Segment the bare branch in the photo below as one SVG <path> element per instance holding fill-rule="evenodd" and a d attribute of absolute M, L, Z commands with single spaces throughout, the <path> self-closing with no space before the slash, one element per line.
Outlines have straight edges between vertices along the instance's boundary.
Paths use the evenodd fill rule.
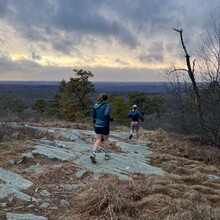
<path fill-rule="evenodd" d="M 197 85 L 197 84 L 194 73 L 195 61 L 194 59 L 193 64 L 193 69 L 191 66 L 190 56 L 187 51 L 187 49 L 184 43 L 183 36 L 183 29 L 181 28 L 180 30 L 172 28 L 179 33 L 181 41 L 182 47 L 185 53 L 186 62 L 187 70 L 188 75 L 192 83 L 193 89 L 197 99 L 197 106 L 200 119 L 200 126 L 202 137 L 204 133 L 204 119 L 203 112 L 201 104 L 201 99 L 199 89 Z"/>
<path fill-rule="evenodd" d="M 182 28 L 179 30 L 175 28 L 172 28 L 173 30 L 180 33 L 184 31 L 183 30 Z"/>
<path fill-rule="evenodd" d="M 193 66 L 192 70 L 193 74 L 195 69 L 195 64 L 196 60 L 194 58 L 193 62 Z"/>
<path fill-rule="evenodd" d="M 188 70 L 186 69 L 176 69 L 176 68 L 173 70 L 168 72 L 168 74 L 179 71 L 183 71 L 188 73 Z"/>

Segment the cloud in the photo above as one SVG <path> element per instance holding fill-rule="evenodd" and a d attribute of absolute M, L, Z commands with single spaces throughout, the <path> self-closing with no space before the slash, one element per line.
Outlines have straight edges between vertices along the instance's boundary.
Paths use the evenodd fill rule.
<path fill-rule="evenodd" d="M 159 43 L 154 42 L 149 48 L 146 53 L 141 54 L 138 58 L 139 60 L 140 61 L 144 63 L 146 62 L 149 63 L 163 63 L 164 59 L 164 54 L 163 56 L 164 48 L 163 43 L 159 42 Z"/>
<path fill-rule="evenodd" d="M 36 54 L 37 53 L 33 51 L 32 54 L 32 59 L 35 60 L 42 60 L 42 57 L 40 55 Z"/>
<path fill-rule="evenodd" d="M 58 0 L 48 1 L 42 0 L 37 1 L 29 0 L 28 2 L 25 0 L 18 0 L 20 1 L 10 0 L 10 16 L 8 16 L 8 20 L 21 35 L 30 40 L 35 41 L 47 42 L 48 43 L 55 41 L 55 49 L 60 49 L 64 51 L 67 50 L 56 46 L 56 33 L 62 33 L 73 36 L 72 39 L 74 40 L 80 37 L 81 41 L 77 41 L 78 44 L 82 43 L 85 39 L 85 35 L 89 35 L 95 37 L 101 37 L 109 42 L 109 38 L 113 37 L 119 42 L 131 48 L 135 48 L 139 43 L 134 35 L 126 25 L 117 20 L 105 16 L 102 11 L 103 6 L 102 1 L 94 1 L 88 0 L 84 1 L 78 0 L 64 0 L 66 1 Z M 68 46 L 63 43 L 64 48 Z"/>
<path fill-rule="evenodd" d="M 158 63 L 158 62 L 162 63 L 164 59 L 163 54 L 161 53 L 152 53 L 145 55 L 141 55 L 139 58 L 140 61 L 144 63 Z"/>
<path fill-rule="evenodd" d="M 82 34 L 82 33 L 97 36 L 108 38 L 112 36 L 116 38 L 119 42 L 132 48 L 136 47 L 138 43 L 135 37 L 126 25 L 123 25 L 120 20 L 110 18 L 103 13 L 110 5 L 106 5 L 104 1 L 96 0 L 97 1 L 87 0 L 86 1 L 76 0 L 74 1 L 68 0 L 63 1 L 59 0 L 56 3 L 56 10 L 53 19 L 54 25 L 60 29 L 67 31 L 73 31 Z"/>
<path fill-rule="evenodd" d="M 168 1 L 160 0 L 142 0 L 138 1 L 128 0 L 108 0 L 104 1 L 98 0 L 64 0 L 37 0 L 39 1 L 31 0 L 28 1 L 24 0 L 2 0 L 0 4 L 0 13 L 4 13 L 9 23 L 13 25 L 21 35 L 30 40 L 38 42 L 44 42 L 51 45 L 56 50 L 65 53 L 69 53 L 72 46 L 83 44 L 87 41 L 89 36 L 97 41 L 101 38 L 110 44 L 115 41 L 122 45 L 132 49 L 138 48 L 141 44 L 138 34 L 146 36 L 149 40 L 160 34 L 171 32 L 172 27 L 178 28 L 183 27 L 191 30 L 197 26 L 202 26 L 210 13 L 219 5 L 218 1 L 214 0 L 210 3 L 199 0 L 193 2 L 186 0 L 185 3 L 173 0 Z M 196 19 L 196 22 L 192 22 L 192 18 Z M 199 8 L 197 7 L 200 1 Z M 60 42 L 58 39 L 60 36 Z"/>
<path fill-rule="evenodd" d="M 155 81 L 163 81 L 163 75 L 160 70 L 158 70 L 147 68 L 138 69 L 136 68 L 109 68 L 105 67 L 107 68 L 88 68 L 94 75 L 93 81 L 108 81 L 110 82 L 115 81 L 128 82 L 128 81 L 132 82 L 136 82 Z"/>
<path fill-rule="evenodd" d="M 7 41 L 3 40 L 5 39 L 0 37 L 0 43 L 3 44 Z"/>
<path fill-rule="evenodd" d="M 18 61 L 12 60 L 10 56 L 5 52 L 0 52 L 0 63 L 1 69 L 0 73 L 1 79 L 10 80 L 47 80 L 60 81 L 63 79 L 68 80 L 72 77 L 74 77 L 73 68 L 71 67 L 46 66 L 42 66 L 34 61 L 26 59 L 20 60 Z M 160 71 L 154 69 L 146 68 L 139 69 L 135 68 L 114 68 L 94 67 L 82 66 L 82 69 L 89 71 L 91 71 L 94 75 L 93 81 L 125 81 L 123 82 L 130 81 L 161 81 L 161 75 Z M 124 61 L 118 60 L 119 63 Z"/>
<path fill-rule="evenodd" d="M 1 0 L 0 3 L 0 17 L 6 16 L 5 15 L 7 11 L 8 3 L 10 1 L 6 0 Z"/>
<path fill-rule="evenodd" d="M 26 72 L 31 71 L 36 68 L 38 68 L 41 66 L 35 62 L 31 61 L 27 59 L 14 60 L 10 57 L 9 53 L 8 53 L 4 51 L 0 51 L 0 63 L 1 69 L 0 73 L 3 74 L 14 72 Z"/>
<path fill-rule="evenodd" d="M 1 69 L 0 74 L 2 80 L 25 80 L 23 81 L 30 80 L 47 80 L 60 81 L 64 78 L 69 79 L 73 73 L 72 68 L 68 67 L 47 66 L 43 66 L 33 61 L 26 59 L 18 60 L 14 60 L 5 52 L 0 51 L 0 65 Z"/>
<path fill-rule="evenodd" d="M 128 65 L 128 62 L 124 61 L 123 59 L 117 58 L 115 61 L 115 63 L 117 63 L 121 65 L 125 65 L 124 66 Z"/>
<path fill-rule="evenodd" d="M 8 53 L 4 51 L 0 51 L 0 65 L 1 69 L 0 74 L 3 73 L 4 69 L 7 68 L 8 65 L 7 64 L 10 59 L 10 58 Z"/>
<path fill-rule="evenodd" d="M 197 0 L 193 1 L 189 0 L 181 1 L 171 0 L 167 1 L 163 0 L 119 0 L 26 0 L 0 0 L 0 42 L 3 50 L 8 51 L 8 55 L 0 56 L 0 72 L 9 71 L 10 67 L 12 72 L 25 71 L 31 71 L 32 66 L 39 76 L 45 77 L 49 72 L 49 66 L 40 66 L 40 63 L 51 65 L 51 69 L 56 71 L 63 70 L 58 67 L 54 68 L 54 64 L 60 57 L 63 65 L 70 65 L 83 64 L 88 63 L 92 66 L 110 66 L 118 63 L 120 67 L 131 69 L 129 65 L 136 65 L 137 70 L 152 64 L 165 64 L 168 59 L 182 59 L 182 50 L 180 46 L 179 37 L 171 28 L 184 28 L 184 38 L 188 48 L 195 48 L 201 35 L 209 23 L 209 19 L 212 13 L 218 13 L 220 4 L 218 0 L 207 1 L 201 0 Z M 12 57 L 21 55 L 30 58 L 18 61 L 13 61 Z M 107 72 L 115 71 L 109 68 Z M 45 71 L 45 76 L 39 71 Z M 115 79 L 118 79 L 117 74 L 115 74 Z M 110 60 L 104 58 L 111 57 Z M 146 71 L 149 75 L 151 71 Z M 24 65 L 23 69 L 20 64 Z M 106 79 L 109 77 L 105 75 Z"/>

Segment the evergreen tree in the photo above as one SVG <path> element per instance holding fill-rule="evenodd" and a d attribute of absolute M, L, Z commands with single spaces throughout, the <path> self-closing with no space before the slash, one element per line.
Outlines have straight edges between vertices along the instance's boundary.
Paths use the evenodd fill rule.
<path fill-rule="evenodd" d="M 81 69 L 79 70 L 74 70 L 75 74 L 75 78 L 71 77 L 69 81 L 62 80 L 59 86 L 58 91 L 54 96 L 52 100 L 50 100 L 48 110 L 47 108 L 47 113 L 50 114 L 55 115 L 59 117 L 70 121 L 74 121 L 77 117 L 81 117 L 88 116 L 91 112 L 92 101 L 90 97 L 91 97 L 91 94 L 95 93 L 95 88 L 93 84 L 88 80 L 93 77 L 93 75 L 90 71 L 86 71 Z"/>
<path fill-rule="evenodd" d="M 111 116 L 113 117 L 114 121 L 120 124 L 127 125 L 129 124 L 129 121 L 127 117 L 129 109 L 130 109 L 128 104 L 126 100 L 123 97 L 119 96 L 111 96 Z"/>
<path fill-rule="evenodd" d="M 41 113 L 43 113 L 45 111 L 46 107 L 46 101 L 42 99 L 39 99 L 35 101 L 33 108 L 34 109 L 40 112 Z"/>

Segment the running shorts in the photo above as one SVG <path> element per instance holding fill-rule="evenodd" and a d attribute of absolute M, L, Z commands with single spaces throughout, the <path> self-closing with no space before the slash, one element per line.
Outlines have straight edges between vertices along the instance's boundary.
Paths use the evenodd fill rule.
<path fill-rule="evenodd" d="M 109 130 L 109 126 L 105 127 L 95 127 L 95 132 L 96 134 L 109 135 L 110 131 Z"/>

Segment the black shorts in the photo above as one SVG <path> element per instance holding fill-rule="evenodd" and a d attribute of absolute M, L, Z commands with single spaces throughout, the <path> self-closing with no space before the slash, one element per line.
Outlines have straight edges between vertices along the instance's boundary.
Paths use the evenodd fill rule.
<path fill-rule="evenodd" d="M 96 134 L 109 135 L 110 131 L 109 130 L 109 126 L 105 127 L 95 127 L 95 132 Z"/>

